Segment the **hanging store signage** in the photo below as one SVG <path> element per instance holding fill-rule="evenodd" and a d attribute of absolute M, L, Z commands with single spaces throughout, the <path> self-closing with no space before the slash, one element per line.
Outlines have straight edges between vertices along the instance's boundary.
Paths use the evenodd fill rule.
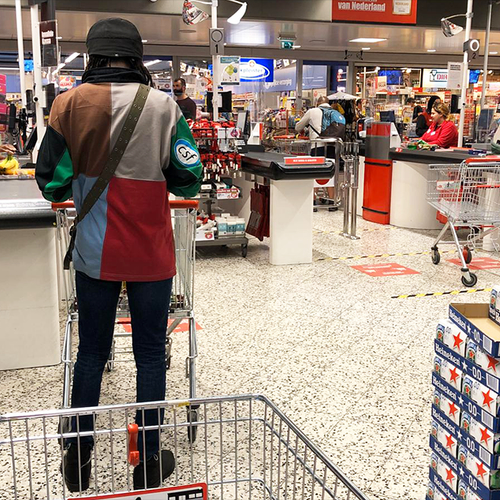
<path fill-rule="evenodd" d="M 239 85 L 241 72 L 240 71 L 240 57 L 232 56 L 221 56 L 219 59 L 220 64 L 219 65 L 221 75 L 220 80 L 221 85 Z"/>
<path fill-rule="evenodd" d="M 462 88 L 463 63 L 459 62 L 448 62 L 448 70 L 447 89 L 453 90 Z"/>
<path fill-rule="evenodd" d="M 242 58 L 241 60 L 240 71 L 241 81 L 246 82 L 274 82 L 274 60 L 270 59 L 250 59 Z"/>
<path fill-rule="evenodd" d="M 41 44 L 42 67 L 46 68 L 49 67 L 57 67 L 59 63 L 58 53 L 57 32 L 57 20 L 52 20 L 50 21 L 42 21 L 39 25 L 40 28 Z"/>
<path fill-rule="evenodd" d="M 416 24 L 417 18 L 417 0 L 333 0 L 332 21 L 344 21 L 376 23 L 405 24 Z"/>
<path fill-rule="evenodd" d="M 76 85 L 76 76 L 62 75 L 60 76 L 59 77 L 59 87 L 61 91 L 69 90 L 75 87 Z"/>
<path fill-rule="evenodd" d="M 447 89 L 448 79 L 448 69 L 424 69 L 423 74 L 423 88 L 440 88 Z"/>

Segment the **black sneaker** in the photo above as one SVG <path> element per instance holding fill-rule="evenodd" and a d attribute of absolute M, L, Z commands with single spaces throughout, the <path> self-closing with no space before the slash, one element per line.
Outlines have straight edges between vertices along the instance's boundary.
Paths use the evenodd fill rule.
<path fill-rule="evenodd" d="M 175 471 L 175 459 L 173 453 L 168 450 L 162 450 L 161 455 L 162 460 L 161 463 L 162 467 L 161 480 L 160 478 L 160 460 L 158 455 L 156 454 L 146 461 L 146 468 L 143 461 L 138 466 L 134 468 L 133 475 L 133 480 L 134 490 L 139 490 L 159 487 L 162 479 L 164 481 Z M 144 476 L 146 472 L 146 482 Z"/>
<path fill-rule="evenodd" d="M 88 444 L 80 444 L 80 464 L 78 457 L 78 444 L 71 443 L 63 459 L 64 462 L 61 466 L 61 473 L 63 473 L 65 482 L 67 487 L 70 492 L 82 492 L 88 489 L 89 487 L 91 468 L 91 458 L 92 446 Z"/>

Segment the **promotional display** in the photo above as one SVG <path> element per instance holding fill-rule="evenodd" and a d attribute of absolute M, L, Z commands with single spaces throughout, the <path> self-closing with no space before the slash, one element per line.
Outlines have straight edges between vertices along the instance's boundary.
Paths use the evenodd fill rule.
<path fill-rule="evenodd" d="M 500 500 L 500 372 L 498 355 L 500 344 L 500 325 L 495 322 L 500 316 L 497 310 L 497 297 L 500 292 L 500 286 L 492 290 L 490 304 L 451 304 L 449 318 L 439 322 L 436 329 L 434 371 L 432 378 L 434 390 L 430 444 L 431 449 L 430 480 L 427 492 L 427 499 L 470 500 Z"/>
<path fill-rule="evenodd" d="M 220 56 L 219 61 L 219 66 L 221 73 L 220 77 L 220 81 L 221 85 L 239 85 L 241 72 L 240 71 L 240 58 L 235 56 Z"/>
<path fill-rule="evenodd" d="M 255 59 L 241 58 L 240 71 L 242 82 L 274 82 L 274 59 Z"/>
<path fill-rule="evenodd" d="M 417 0 L 333 0 L 332 21 L 339 21 L 364 22 L 375 23 L 400 24 L 416 24 L 417 18 Z"/>

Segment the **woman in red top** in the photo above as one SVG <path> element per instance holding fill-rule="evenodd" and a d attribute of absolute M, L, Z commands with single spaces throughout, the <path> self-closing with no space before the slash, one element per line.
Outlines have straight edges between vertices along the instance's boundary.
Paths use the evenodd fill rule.
<path fill-rule="evenodd" d="M 435 145 L 441 148 L 458 147 L 458 132 L 456 127 L 450 120 L 449 122 L 450 111 L 449 107 L 444 103 L 434 104 L 432 112 L 432 123 L 429 129 L 420 139 L 431 145 Z"/>

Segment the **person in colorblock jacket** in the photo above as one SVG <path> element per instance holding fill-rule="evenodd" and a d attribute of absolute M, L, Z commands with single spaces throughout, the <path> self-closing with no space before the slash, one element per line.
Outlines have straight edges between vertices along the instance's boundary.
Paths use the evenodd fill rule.
<path fill-rule="evenodd" d="M 122 282 L 126 282 L 130 307 L 134 353 L 137 369 L 137 402 L 165 400 L 166 377 L 165 344 L 172 281 L 176 268 L 169 199 L 169 193 L 183 197 L 193 197 L 198 193 L 202 179 L 202 166 L 199 153 L 187 123 L 175 101 L 163 92 L 151 89 L 133 134 L 108 186 L 85 218 L 79 223 L 73 256 L 76 279 L 79 320 L 79 349 L 75 366 L 71 403 L 73 408 L 98 406 L 102 376 L 112 345 L 117 305 L 122 287 Z M 126 120 L 140 83 L 152 87 L 152 78 L 142 61 L 143 53 L 142 39 L 136 27 L 127 20 L 114 18 L 99 21 L 90 29 L 87 39 L 89 63 L 83 76 L 83 84 L 56 99 L 51 110 L 48 128 L 42 143 L 36 167 L 36 179 L 44 197 L 51 202 L 61 202 L 73 198 L 77 212 L 81 210 L 83 201 L 102 172 Z M 133 471 L 133 489 L 157 487 L 175 469 L 175 458 L 169 450 L 159 451 L 159 434 L 158 429 L 139 435 L 140 464 Z M 68 489 L 72 492 L 89 488 L 93 439 L 88 436 L 66 439 L 67 450 L 61 468 Z M 158 425 L 163 416 L 154 409 L 136 415 L 137 425 Z M 72 420 L 72 432 L 92 431 L 94 419 L 90 416 Z"/>

